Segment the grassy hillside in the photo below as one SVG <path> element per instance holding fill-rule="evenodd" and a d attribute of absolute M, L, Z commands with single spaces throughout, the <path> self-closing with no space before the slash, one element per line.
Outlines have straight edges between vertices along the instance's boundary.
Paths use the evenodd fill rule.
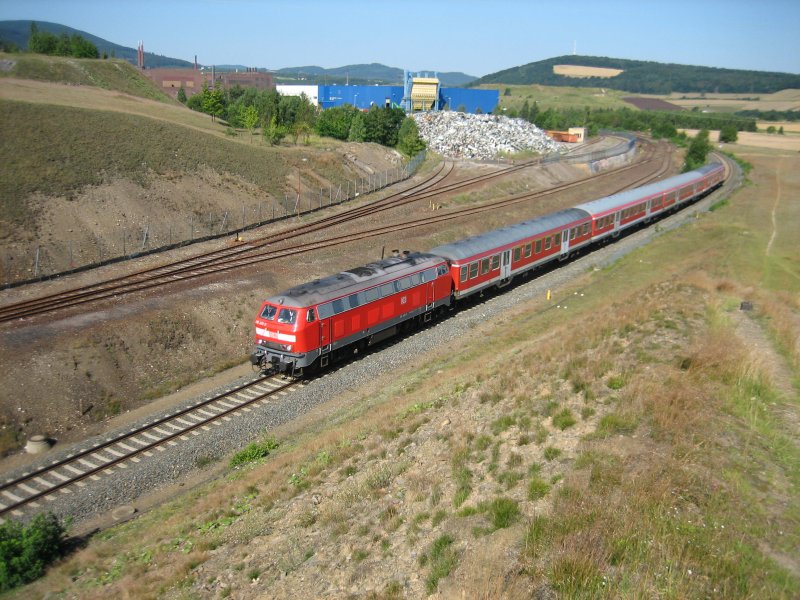
<path fill-rule="evenodd" d="M 226 172 L 237 175 L 269 192 L 279 193 L 287 170 L 283 154 L 274 148 L 242 144 L 179 125 L 130 114 L 12 101 L 0 101 L 4 117 L 0 122 L 0 159 L 4 166 L 4 176 L 0 181 L 0 213 L 5 225 L 30 225 L 32 216 L 27 198 L 34 193 L 49 195 L 76 195 L 83 187 L 100 183 L 108 178 L 121 177 L 143 182 L 149 174 L 191 173 L 206 165 L 220 173 Z"/>
<path fill-rule="evenodd" d="M 0 53 L 0 60 L 13 62 L 13 66 L 7 70 L 0 70 L 0 77 L 10 77 L 76 85 L 91 86 L 109 90 L 113 90 L 139 97 L 170 103 L 176 102 L 157 88 L 151 80 L 145 77 L 134 67 L 123 60 L 115 59 L 110 60 L 80 59 L 61 57 L 55 57 L 33 54 L 14 54 Z"/>
<path fill-rule="evenodd" d="M 486 84 L 510 84 L 525 85 L 536 84 L 554 86 L 601 87 L 637 93 L 654 94 L 669 94 L 674 92 L 723 93 L 770 93 L 789 88 L 800 88 L 800 75 L 781 73 L 716 68 L 599 57 L 567 55 L 514 67 L 481 77 L 469 85 L 475 86 Z M 575 65 L 608 69 L 618 69 L 623 72 L 613 77 L 570 77 L 556 73 L 553 68 L 557 65 Z"/>

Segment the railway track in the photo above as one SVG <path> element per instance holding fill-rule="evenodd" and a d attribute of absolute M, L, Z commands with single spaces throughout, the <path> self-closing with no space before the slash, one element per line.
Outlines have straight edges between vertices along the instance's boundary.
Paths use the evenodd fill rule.
<path fill-rule="evenodd" d="M 438 171 L 419 184 L 365 205 L 288 229 L 232 247 L 196 255 L 188 259 L 136 272 L 90 285 L 0 307 L 0 323 L 50 313 L 55 311 L 122 296 L 178 282 L 182 282 L 281 257 L 295 254 L 299 251 L 326 247 L 323 241 L 275 250 L 270 247 L 302 236 L 416 202 L 490 181 L 530 167 L 541 161 L 532 161 L 511 166 L 496 172 L 476 176 L 450 183 L 445 183 L 453 172 L 454 164 L 443 162 Z M 552 194 L 585 184 L 587 181 L 619 174 L 650 162 L 650 158 L 614 171 L 581 179 L 541 192 L 535 192 L 514 198 L 518 202 Z M 347 239 L 339 237 L 330 239 L 330 245 L 344 243 Z M 475 215 L 475 209 L 461 209 L 461 216 Z M 374 236 L 392 230 L 384 227 L 375 230 Z M 409 226 L 401 224 L 394 229 L 409 229 Z M 355 239 L 370 237 L 362 232 Z M 507 201 L 491 203 L 495 208 Z M 456 217 L 444 219 L 429 219 L 432 223 Z M 418 226 L 422 221 L 416 220 L 412 226 Z"/>
<path fill-rule="evenodd" d="M 117 470 L 125 469 L 171 446 L 175 446 L 209 429 L 273 401 L 303 383 L 298 380 L 286 381 L 277 377 L 259 377 L 251 381 L 213 397 L 201 400 L 143 425 L 85 447 L 64 457 L 0 483 L 0 522 L 8 518 L 26 517 L 29 511 L 40 511 L 60 494 L 70 494 L 76 486 L 82 488 L 103 478 L 112 477 Z M 507 203 L 524 201 L 521 196 L 507 199 Z M 481 206 L 474 210 L 488 210 L 492 207 Z M 634 184 L 641 185 L 641 178 Z M 449 219 L 459 215 L 447 215 Z M 298 253 L 305 250 L 294 248 Z"/>
<path fill-rule="evenodd" d="M 291 388 L 303 384 L 296 380 L 286 381 L 280 377 L 261 377 L 210 398 L 204 399 L 140 426 L 72 453 L 67 456 L 0 483 L 0 522 L 10 517 L 23 517 L 28 510 L 42 510 L 43 506 L 57 494 L 69 493 L 74 486 L 84 486 L 103 477 L 112 476 L 117 469 L 126 469 L 130 464 L 145 460 L 155 452 L 162 451 L 168 446 L 174 446 L 214 426 L 243 414 L 288 393 Z"/>

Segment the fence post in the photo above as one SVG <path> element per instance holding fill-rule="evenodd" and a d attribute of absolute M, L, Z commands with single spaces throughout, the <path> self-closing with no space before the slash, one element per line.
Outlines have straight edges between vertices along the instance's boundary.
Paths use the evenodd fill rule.
<path fill-rule="evenodd" d="M 34 277 L 38 276 L 39 265 L 40 253 L 40 248 L 41 247 L 37 246 L 35 256 L 34 273 Z"/>
<path fill-rule="evenodd" d="M 149 230 L 149 224 L 147 224 L 144 231 L 143 236 L 142 246 L 140 252 L 143 252 L 145 248 L 147 241 Z"/>
<path fill-rule="evenodd" d="M 126 256 L 127 255 L 126 246 L 126 230 L 127 229 L 123 228 L 122 238 L 123 244 L 123 249 L 122 256 Z"/>

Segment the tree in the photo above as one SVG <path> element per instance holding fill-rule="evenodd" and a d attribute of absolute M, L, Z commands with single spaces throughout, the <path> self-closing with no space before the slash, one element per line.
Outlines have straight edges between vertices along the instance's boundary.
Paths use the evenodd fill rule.
<path fill-rule="evenodd" d="M 519 117 L 527 121 L 529 120 L 530 114 L 530 109 L 529 104 L 526 98 L 519 112 Z"/>
<path fill-rule="evenodd" d="M 38 514 L 25 526 L 10 520 L 0 524 L 0 593 L 35 580 L 43 575 L 46 567 L 60 557 L 65 549 L 66 529 L 54 514 Z"/>
<path fill-rule="evenodd" d="M 363 113 L 360 112 L 353 117 L 347 139 L 352 142 L 363 142 L 366 138 L 366 128 Z"/>
<path fill-rule="evenodd" d="M 683 169 L 683 173 L 694 170 L 705 164 L 707 154 L 711 149 L 711 145 L 709 141 L 709 132 L 705 129 L 701 129 L 688 146 Z"/>
<path fill-rule="evenodd" d="M 177 94 L 177 100 L 183 104 L 187 104 L 187 97 L 185 91 L 183 87 L 180 87 Z"/>
<path fill-rule="evenodd" d="M 286 129 L 278 124 L 277 120 L 277 116 L 273 116 L 269 125 L 263 128 L 263 135 L 268 144 L 273 145 L 277 145 L 286 136 Z"/>
<path fill-rule="evenodd" d="M 245 128 L 250 132 L 251 139 L 259 119 L 258 111 L 254 105 L 248 105 L 244 110 L 242 114 L 242 123 Z"/>
<path fill-rule="evenodd" d="M 725 143 L 735 143 L 738 138 L 738 132 L 735 126 L 731 124 L 723 125 L 720 130 L 719 141 Z"/>
<path fill-rule="evenodd" d="M 416 123 L 413 118 L 406 117 L 402 123 L 398 135 L 398 141 L 397 148 L 403 153 L 410 157 L 414 156 L 425 149 L 426 145 L 424 141 L 420 136 Z"/>

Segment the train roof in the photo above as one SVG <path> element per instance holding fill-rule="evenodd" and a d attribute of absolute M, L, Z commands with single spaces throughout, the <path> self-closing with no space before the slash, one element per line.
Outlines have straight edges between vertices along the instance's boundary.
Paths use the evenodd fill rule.
<path fill-rule="evenodd" d="M 470 258 L 508 246 L 545 232 L 567 226 L 575 222 L 589 217 L 586 211 L 575 208 L 572 208 L 508 226 L 482 234 L 447 244 L 439 246 L 431 250 L 431 253 L 453 260 Z"/>
<path fill-rule="evenodd" d="M 653 183 L 581 204 L 575 207 L 591 213 L 594 217 L 628 204 L 632 204 L 647 198 L 682 186 L 700 177 L 704 177 L 722 165 L 718 163 L 711 163 L 693 171 L 670 177 L 661 181 Z"/>
<path fill-rule="evenodd" d="M 433 254 L 412 252 L 407 255 L 387 258 L 293 287 L 279 294 L 268 298 L 266 302 L 291 307 L 309 307 L 396 279 L 441 264 L 442 258 Z"/>

